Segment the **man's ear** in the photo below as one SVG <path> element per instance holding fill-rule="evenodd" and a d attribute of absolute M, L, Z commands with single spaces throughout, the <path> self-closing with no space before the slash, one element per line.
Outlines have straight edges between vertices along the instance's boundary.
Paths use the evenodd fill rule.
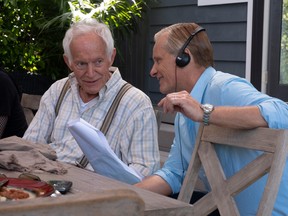
<path fill-rule="evenodd" d="M 117 53 L 116 48 L 113 48 L 113 51 L 111 57 L 111 64 L 112 66 L 115 59 L 116 53 Z"/>
<path fill-rule="evenodd" d="M 73 71 L 70 64 L 69 59 L 64 53 L 63 56 L 64 61 L 70 70 Z"/>

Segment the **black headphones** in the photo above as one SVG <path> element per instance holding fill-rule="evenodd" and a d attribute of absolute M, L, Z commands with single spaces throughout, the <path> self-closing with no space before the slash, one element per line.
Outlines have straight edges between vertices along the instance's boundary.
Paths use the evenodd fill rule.
<path fill-rule="evenodd" d="M 190 58 L 189 54 L 185 53 L 185 50 L 188 45 L 196 34 L 202 31 L 206 31 L 205 30 L 203 27 L 199 26 L 197 28 L 189 37 L 181 48 L 176 58 L 176 65 L 179 67 L 184 67 L 189 64 L 190 60 Z"/>

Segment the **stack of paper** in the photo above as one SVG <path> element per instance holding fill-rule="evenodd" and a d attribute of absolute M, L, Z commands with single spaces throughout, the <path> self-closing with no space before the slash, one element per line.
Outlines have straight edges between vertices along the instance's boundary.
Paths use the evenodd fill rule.
<path fill-rule="evenodd" d="M 129 167 L 118 158 L 109 145 L 106 138 L 102 132 L 84 120 L 83 119 L 79 119 L 68 122 L 68 126 L 69 130 L 86 156 L 89 162 L 93 168 L 95 172 L 108 177 L 130 184 L 134 184 L 141 181 L 141 177 L 135 172 L 135 170 Z"/>

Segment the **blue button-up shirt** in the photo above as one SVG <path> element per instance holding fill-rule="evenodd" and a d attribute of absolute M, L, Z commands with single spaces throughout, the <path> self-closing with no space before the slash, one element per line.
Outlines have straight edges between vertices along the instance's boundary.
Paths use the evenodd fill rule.
<path fill-rule="evenodd" d="M 210 67 L 203 73 L 190 94 L 192 97 L 202 104 L 209 103 L 215 106 L 242 106 L 257 105 L 263 117 L 271 128 L 279 128 L 288 129 L 288 105 L 279 99 L 273 98 L 256 90 L 247 80 L 230 74 L 217 71 L 214 68 Z M 175 136 L 169 156 L 162 169 L 154 174 L 161 176 L 169 184 L 174 194 L 179 192 L 189 164 L 194 146 L 199 126 L 199 123 L 193 121 L 178 112 L 175 119 Z M 226 176 L 229 177 L 260 154 L 260 152 L 249 150 L 241 150 L 237 148 L 223 146 L 216 149 L 218 155 L 220 155 L 220 161 L 222 165 Z M 241 215 L 255 215 L 257 211 L 258 205 L 263 191 L 267 176 L 265 176 L 235 197 L 235 200 Z M 274 206 L 273 215 L 288 215 L 288 206 L 286 202 L 288 201 L 288 168 L 287 162 L 276 201 Z M 204 171 L 200 170 L 200 177 L 209 191 L 209 186 Z"/>

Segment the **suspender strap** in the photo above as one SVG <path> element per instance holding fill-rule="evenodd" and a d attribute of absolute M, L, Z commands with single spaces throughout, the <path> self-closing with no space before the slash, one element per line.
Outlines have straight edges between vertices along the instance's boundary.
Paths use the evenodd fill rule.
<path fill-rule="evenodd" d="M 62 89 L 56 105 L 55 108 L 55 112 L 56 116 L 58 115 L 61 104 L 66 93 L 70 87 L 70 82 L 69 78 L 68 78 L 64 85 Z"/>
<path fill-rule="evenodd" d="M 132 85 L 128 83 L 127 83 L 123 85 L 118 93 L 115 98 L 111 106 L 110 107 L 108 112 L 106 116 L 100 129 L 100 130 L 105 136 L 109 128 L 114 116 L 120 102 L 125 93 L 132 87 Z M 89 162 L 85 155 L 84 155 L 79 159 L 81 160 L 76 160 L 76 164 L 78 167 L 85 168 L 88 164 Z"/>
<path fill-rule="evenodd" d="M 115 98 L 106 116 L 100 129 L 103 134 L 106 135 L 106 134 L 109 129 L 109 128 L 114 116 L 120 102 L 125 93 L 132 87 L 132 85 L 128 83 L 127 83 L 122 86 L 122 87 Z"/>

